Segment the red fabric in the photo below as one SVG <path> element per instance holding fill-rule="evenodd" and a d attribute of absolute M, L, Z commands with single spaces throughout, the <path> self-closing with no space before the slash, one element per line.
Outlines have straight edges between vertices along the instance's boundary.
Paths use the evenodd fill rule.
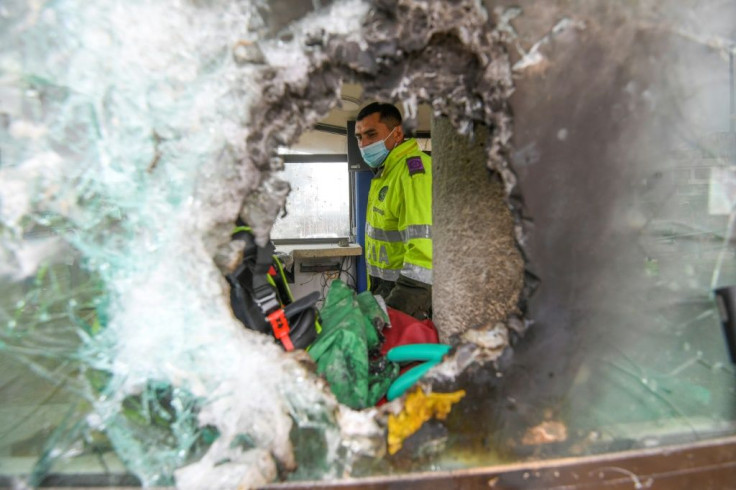
<path fill-rule="evenodd" d="M 439 343 L 438 335 L 435 327 L 433 323 L 430 319 L 422 320 L 421 321 L 405 313 L 389 307 L 388 311 L 391 327 L 383 329 L 382 333 L 385 339 L 381 349 L 381 354 L 385 356 L 390 349 L 397 346 L 409 344 L 426 343 Z M 419 363 L 410 363 L 402 367 L 400 372 L 402 373 Z M 376 406 L 380 406 L 387 402 L 385 395 L 378 401 Z"/>
<path fill-rule="evenodd" d="M 420 320 L 400 311 L 389 307 L 388 310 L 391 326 L 390 328 L 384 328 L 382 332 L 385 337 L 385 340 L 381 348 L 381 354 L 384 355 L 392 348 L 401 345 L 423 343 L 439 343 L 438 335 L 435 327 L 433 323 L 430 319 Z"/>

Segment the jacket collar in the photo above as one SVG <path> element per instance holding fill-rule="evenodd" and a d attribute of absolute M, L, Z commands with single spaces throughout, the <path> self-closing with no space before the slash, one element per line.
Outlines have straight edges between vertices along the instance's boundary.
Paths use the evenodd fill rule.
<path fill-rule="evenodd" d="M 374 171 L 374 177 L 380 177 L 384 171 L 388 171 L 394 167 L 407 156 L 419 152 L 419 146 L 415 138 L 410 138 L 405 140 L 397 146 L 391 150 L 386 159 L 380 167 Z"/>

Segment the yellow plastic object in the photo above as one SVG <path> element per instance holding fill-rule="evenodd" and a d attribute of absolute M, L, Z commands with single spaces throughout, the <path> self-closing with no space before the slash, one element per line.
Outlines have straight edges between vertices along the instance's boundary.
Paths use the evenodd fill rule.
<path fill-rule="evenodd" d="M 458 402 L 465 396 L 466 392 L 462 390 L 451 393 L 435 393 L 425 394 L 421 388 L 417 388 L 407 395 L 403 410 L 397 415 L 390 414 L 388 420 L 388 452 L 392 455 L 400 450 L 405 439 L 413 434 L 427 421 L 433 418 L 444 420 L 450 412 L 452 405 Z"/>

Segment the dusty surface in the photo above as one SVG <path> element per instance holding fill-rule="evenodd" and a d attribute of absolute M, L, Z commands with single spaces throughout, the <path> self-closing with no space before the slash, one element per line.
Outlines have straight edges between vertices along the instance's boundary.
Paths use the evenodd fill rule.
<path fill-rule="evenodd" d="M 477 125 L 474 142 L 458 135 L 446 119 L 436 118 L 433 125 L 433 242 L 434 250 L 433 319 L 444 342 L 469 329 L 489 330 L 517 310 L 518 297 L 522 289 L 524 261 L 516 248 L 514 237 L 514 222 L 505 200 L 504 190 L 497 174 L 489 171 L 484 164 L 486 160 L 485 143 L 488 129 Z M 501 349 L 508 343 L 508 335 L 498 337 L 501 341 L 495 348 Z"/>

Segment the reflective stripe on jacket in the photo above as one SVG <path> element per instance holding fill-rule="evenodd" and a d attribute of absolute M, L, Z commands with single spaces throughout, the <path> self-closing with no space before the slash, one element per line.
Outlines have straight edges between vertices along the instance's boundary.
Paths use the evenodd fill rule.
<path fill-rule="evenodd" d="M 365 239 L 367 271 L 369 275 L 390 281 L 396 281 L 400 275 L 431 285 L 432 279 L 432 181 L 431 158 L 420 150 L 415 139 L 408 139 L 392 150 L 381 168 L 371 182 L 367 205 Z"/>

